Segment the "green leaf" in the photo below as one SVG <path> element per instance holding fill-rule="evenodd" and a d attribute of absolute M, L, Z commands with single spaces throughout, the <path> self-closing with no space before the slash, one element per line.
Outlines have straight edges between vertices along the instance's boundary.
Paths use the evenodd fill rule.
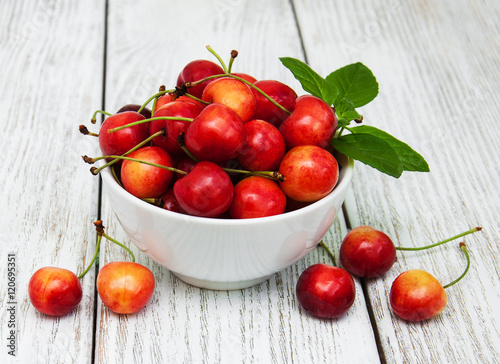
<path fill-rule="evenodd" d="M 336 150 L 347 156 L 351 157 L 380 171 L 396 178 L 399 178 L 403 172 L 403 167 L 396 152 L 387 141 L 374 135 L 368 134 L 348 134 L 333 139 L 332 144 Z"/>
<path fill-rule="evenodd" d="M 345 98 L 340 100 L 340 102 L 337 102 L 335 106 L 335 111 L 338 117 L 350 121 L 352 120 L 361 118 L 361 116 L 355 109 L 353 104 L 351 100 Z"/>
<path fill-rule="evenodd" d="M 334 71 L 325 79 L 335 85 L 338 90 L 338 101 L 339 101 L 345 98 L 351 100 L 354 107 L 360 107 L 372 101 L 378 95 L 378 83 L 371 70 L 361 63 L 357 63 L 351 64 Z"/>
<path fill-rule="evenodd" d="M 386 132 L 371 126 L 364 125 L 350 128 L 349 131 L 358 135 L 365 134 L 369 134 L 382 139 L 389 143 L 391 147 L 395 150 L 403 166 L 403 170 L 410 171 L 429 172 L 429 166 L 423 157 L 417 152 L 410 147 L 410 146 L 394 137 Z"/>
<path fill-rule="evenodd" d="M 291 71 L 294 76 L 301 84 L 304 90 L 312 95 L 320 98 L 330 105 L 332 105 L 337 98 L 338 91 L 335 85 L 322 77 L 313 70 L 305 63 L 297 59 L 290 57 L 283 57 L 279 59 L 283 64 L 286 67 Z"/>

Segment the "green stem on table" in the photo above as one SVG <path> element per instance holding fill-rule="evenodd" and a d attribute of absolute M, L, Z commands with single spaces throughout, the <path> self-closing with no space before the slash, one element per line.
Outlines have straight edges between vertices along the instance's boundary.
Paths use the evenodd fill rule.
<path fill-rule="evenodd" d="M 103 233 L 103 236 L 108 240 L 121 247 L 127 251 L 130 254 L 132 262 L 135 262 L 135 257 L 132 251 L 127 247 L 123 244 L 119 242 L 105 233 Z"/>
<path fill-rule="evenodd" d="M 102 235 L 100 234 L 98 234 L 98 238 L 94 255 L 90 263 L 84 271 L 79 275 L 76 277 L 79 279 L 83 278 L 90 269 L 94 263 L 97 257 L 99 250 L 100 244 L 102 239 Z"/>
<path fill-rule="evenodd" d="M 470 257 L 467 250 L 465 243 L 461 242 L 460 245 L 459 244 L 461 250 L 462 250 L 466 257 L 467 263 L 466 267 L 464 271 L 458 278 L 451 282 L 446 285 L 443 286 L 444 289 L 448 288 L 459 282 L 467 273 L 470 267 Z"/>
<path fill-rule="evenodd" d="M 436 243 L 421 247 L 396 247 L 396 250 L 405 251 L 416 251 L 428 249 L 433 248 L 446 243 L 448 242 L 467 235 L 478 231 L 482 230 L 482 227 L 476 227 L 462 233 Z"/>
<path fill-rule="evenodd" d="M 324 242 L 322 239 L 319 244 L 321 246 L 324 248 L 331 259 L 335 267 L 337 266 L 336 261 L 335 255 L 332 252 L 329 248 Z"/>

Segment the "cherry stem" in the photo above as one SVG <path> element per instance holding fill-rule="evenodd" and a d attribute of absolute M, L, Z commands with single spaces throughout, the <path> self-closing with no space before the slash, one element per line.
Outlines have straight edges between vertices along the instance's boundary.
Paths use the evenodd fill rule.
<path fill-rule="evenodd" d="M 80 133 L 82 133 L 84 135 L 88 135 L 92 136 L 99 137 L 99 134 L 94 133 L 89 131 L 87 127 L 84 125 L 80 125 L 79 128 Z"/>
<path fill-rule="evenodd" d="M 184 96 L 186 96 L 194 100 L 195 101 L 196 101 L 205 105 L 208 105 L 212 102 L 208 102 L 201 99 L 195 96 L 188 93 L 184 94 Z"/>
<path fill-rule="evenodd" d="M 94 255 L 90 263 L 84 271 L 79 275 L 76 277 L 79 279 L 83 278 L 90 269 L 94 263 L 97 257 L 102 238 L 102 235 L 98 234 L 98 238 L 95 250 Z"/>
<path fill-rule="evenodd" d="M 164 116 L 162 117 L 154 117 L 146 119 L 144 119 L 134 122 L 117 127 L 110 129 L 107 130 L 108 133 L 113 133 L 120 130 L 138 125 L 152 121 L 159 120 L 165 120 L 184 121 L 191 122 L 195 119 L 190 118 L 180 117 L 174 117 Z"/>
<path fill-rule="evenodd" d="M 270 179 L 278 181 L 283 182 L 286 180 L 285 176 L 276 171 L 253 171 L 241 170 L 237 169 L 225 168 L 223 166 L 223 170 L 230 173 L 235 173 L 251 175 L 255 175 L 270 178 Z"/>
<path fill-rule="evenodd" d="M 93 115 L 91 119 L 91 123 L 94 124 L 96 123 L 97 114 L 99 113 L 107 116 L 111 116 L 112 114 L 108 112 L 101 110 L 96 110 Z"/>
<path fill-rule="evenodd" d="M 119 242 L 105 233 L 103 233 L 103 236 L 108 240 L 121 247 L 127 251 L 130 254 L 132 262 L 135 262 L 135 257 L 132 251 L 127 247 L 123 244 Z"/>
<path fill-rule="evenodd" d="M 229 72 L 227 67 L 221 57 L 214 51 L 210 45 L 207 45 L 206 47 L 210 53 L 211 53 L 217 58 L 221 65 L 223 69 L 225 74 L 228 74 Z"/>
<path fill-rule="evenodd" d="M 482 227 L 476 227 L 469 230 L 449 238 L 433 244 L 421 247 L 396 247 L 396 250 L 405 251 L 416 251 L 428 249 L 433 248 L 446 243 L 448 242 L 467 235 L 478 231 L 482 230 Z"/>
<path fill-rule="evenodd" d="M 232 67 L 233 64 L 235 59 L 238 55 L 238 52 L 236 50 L 232 50 L 231 52 L 231 56 L 228 67 L 228 74 L 231 73 Z"/>
<path fill-rule="evenodd" d="M 153 95 L 148 99 L 146 101 L 139 109 L 139 110 L 136 112 L 141 113 L 144 108 L 153 100 L 167 93 L 170 93 L 175 92 L 175 89 L 171 90 L 164 90 L 160 91 Z"/>
<path fill-rule="evenodd" d="M 192 87 L 202 83 L 208 80 L 224 77 L 228 77 L 236 79 L 246 84 L 254 89 L 270 101 L 273 105 L 277 107 L 281 110 L 289 115 L 292 113 L 285 108 L 268 95 L 262 90 L 249 81 L 246 80 L 236 75 L 232 74 L 219 74 L 217 75 L 212 75 L 200 80 L 191 82 L 185 83 L 186 87 Z"/>
<path fill-rule="evenodd" d="M 464 271 L 458 278 L 444 286 L 442 287 L 445 289 L 450 287 L 459 282 L 467 273 L 470 267 L 470 257 L 466 246 L 464 242 L 461 242 L 459 245 L 460 248 L 465 255 L 467 261 L 467 265 Z"/>
<path fill-rule="evenodd" d="M 111 155 L 109 156 L 104 156 L 101 158 L 114 159 L 118 159 L 131 161 L 140 163 L 160 168 L 164 169 L 177 173 L 185 175 L 188 173 L 185 171 L 171 167 L 166 166 L 150 162 L 144 160 L 140 160 L 135 158 L 130 158 L 125 156 Z M 96 167 L 91 168 L 91 173 L 95 175 L 96 175 L 102 170 L 104 166 L 99 168 L 94 168 Z"/>
<path fill-rule="evenodd" d="M 98 236 L 97 242 L 95 250 L 94 255 L 90 263 L 83 272 L 76 277 L 79 279 L 83 278 L 90 269 L 94 263 L 98 255 L 101 242 L 103 237 L 116 244 L 126 250 L 131 256 L 132 262 L 135 262 L 135 257 L 132 251 L 127 247 L 123 244 L 114 239 L 108 235 L 104 231 L 104 227 L 102 223 L 102 219 L 94 222 Z"/>
<path fill-rule="evenodd" d="M 323 247 L 326 251 L 328 255 L 331 259 L 333 263 L 333 266 L 337 267 L 336 260 L 335 256 L 329 248 L 324 242 L 322 239 L 319 243 L 319 245 Z"/>
<path fill-rule="evenodd" d="M 153 139 L 158 136 L 166 135 L 166 131 L 164 127 L 161 130 L 153 134 L 140 143 L 123 154 L 123 156 L 125 156 L 140 148 L 151 141 Z M 94 158 L 90 158 L 86 156 L 82 156 L 83 160 L 87 163 L 92 164 L 99 160 L 107 158 L 105 157 L 107 156 L 102 156 Z M 114 164 L 120 160 L 120 159 L 116 158 L 111 161 L 105 164 L 99 168 L 95 170 L 97 175 L 101 170 Z"/>

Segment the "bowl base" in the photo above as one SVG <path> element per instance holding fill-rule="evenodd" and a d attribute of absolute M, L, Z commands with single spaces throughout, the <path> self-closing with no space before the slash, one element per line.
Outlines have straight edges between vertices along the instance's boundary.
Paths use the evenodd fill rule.
<path fill-rule="evenodd" d="M 183 275 L 178 273 L 172 272 L 175 276 L 184 282 L 188 284 L 199 288 L 203 288 L 211 290 L 236 290 L 248 288 L 255 286 L 266 281 L 270 279 L 274 274 L 268 276 L 242 281 L 213 281 L 194 278 Z"/>

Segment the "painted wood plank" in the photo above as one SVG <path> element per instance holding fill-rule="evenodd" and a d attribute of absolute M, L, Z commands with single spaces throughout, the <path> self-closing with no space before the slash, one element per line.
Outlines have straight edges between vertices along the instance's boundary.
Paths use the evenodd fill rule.
<path fill-rule="evenodd" d="M 414 267 L 429 271 L 446 284 L 462 272 L 465 262 L 456 242 L 430 252 L 398 254 L 399 259 L 391 271 L 383 278 L 366 282 L 384 353 L 388 362 L 454 362 L 463 357 L 466 362 L 491 363 L 498 362 L 500 342 L 500 315 L 496 304 L 499 300 L 498 263 L 495 258 L 499 254 L 497 220 L 499 201 L 496 187 L 500 180 L 496 159 L 499 149 L 500 127 L 495 117 L 500 109 L 497 95 L 499 91 L 499 33 L 494 24 L 500 11 L 498 2 L 471 3 L 467 1 L 423 2 L 379 2 L 357 1 L 321 2 L 312 7 L 305 1 L 296 0 L 295 5 L 310 64 L 325 75 L 337 67 L 360 60 L 373 70 L 380 84 L 380 94 L 373 103 L 363 108 L 366 124 L 377 126 L 403 140 L 422 153 L 429 162 L 431 174 L 408 174 L 396 180 L 358 163 L 351 196 L 347 200 L 348 217 L 352 225 L 368 224 L 387 232 L 398 245 L 420 246 L 446 238 L 474 226 L 484 226 L 484 231 L 465 239 L 473 259 L 470 274 L 458 286 L 448 289 L 449 303 L 444 312 L 434 320 L 413 324 L 400 320 L 391 312 L 388 300 L 391 283 L 400 272 Z"/>
<path fill-rule="evenodd" d="M 2 137 L 0 141 L 1 164 L 0 169 L 0 229 L 1 233 L 0 278 L 0 312 L 1 362 L 72 363 L 86 363 L 91 361 L 92 355 L 94 304 L 94 275 L 92 271 L 82 281 L 83 299 L 75 312 L 64 317 L 54 318 L 38 313 L 30 303 L 27 290 L 30 277 L 38 269 L 44 266 L 58 266 L 80 273 L 93 255 L 95 236 L 92 221 L 96 219 L 98 186 L 79 157 L 84 153 L 94 153 L 95 147 L 78 132 L 78 125 L 89 121 L 94 108 L 99 106 L 102 95 L 102 69 L 104 22 L 102 1 L 68 2 L 54 0 L 41 2 L 33 1 L 2 1 L 0 8 L 0 46 L 2 50 L 0 58 L 0 97 Z M 16 357 L 8 355 L 7 343 L 10 300 L 7 295 L 7 253 L 15 253 L 16 261 L 15 331 Z"/>
<path fill-rule="evenodd" d="M 157 288 L 151 301 L 146 308 L 135 315 L 119 316 L 112 313 L 98 301 L 96 340 L 96 362 L 207 362 L 261 362 L 272 363 L 295 362 L 346 362 L 353 358 L 357 362 L 377 362 L 378 355 L 360 284 L 357 284 L 357 300 L 352 310 L 342 319 L 330 321 L 318 320 L 301 311 L 295 298 L 295 285 L 299 275 L 307 266 L 317 262 L 328 262 L 327 254 L 318 249 L 295 265 L 277 274 L 267 282 L 249 289 L 234 291 L 210 291 L 188 286 L 141 254 L 133 247 L 140 262 L 152 269 L 157 281 Z M 277 58 L 281 56 L 303 57 L 295 21 L 288 1 L 218 1 L 211 3 L 201 1 L 167 2 L 164 6 L 157 2 L 111 2 L 109 23 L 108 80 L 106 91 L 107 108 L 114 110 L 128 102 L 141 102 L 154 92 L 160 84 L 173 85 L 182 67 L 191 60 L 199 58 L 212 59 L 204 47 L 209 44 L 224 56 L 234 47 L 240 54 L 235 63 L 234 70 L 251 74 L 260 79 L 270 78 L 277 79 L 299 89 L 298 83 Z M 130 244 L 109 207 L 104 196 L 103 217 L 111 235 Z M 101 263 L 127 258 L 121 250 L 106 243 L 101 251 Z M 346 229 L 341 215 L 327 235 L 328 244 L 338 244 Z"/>

